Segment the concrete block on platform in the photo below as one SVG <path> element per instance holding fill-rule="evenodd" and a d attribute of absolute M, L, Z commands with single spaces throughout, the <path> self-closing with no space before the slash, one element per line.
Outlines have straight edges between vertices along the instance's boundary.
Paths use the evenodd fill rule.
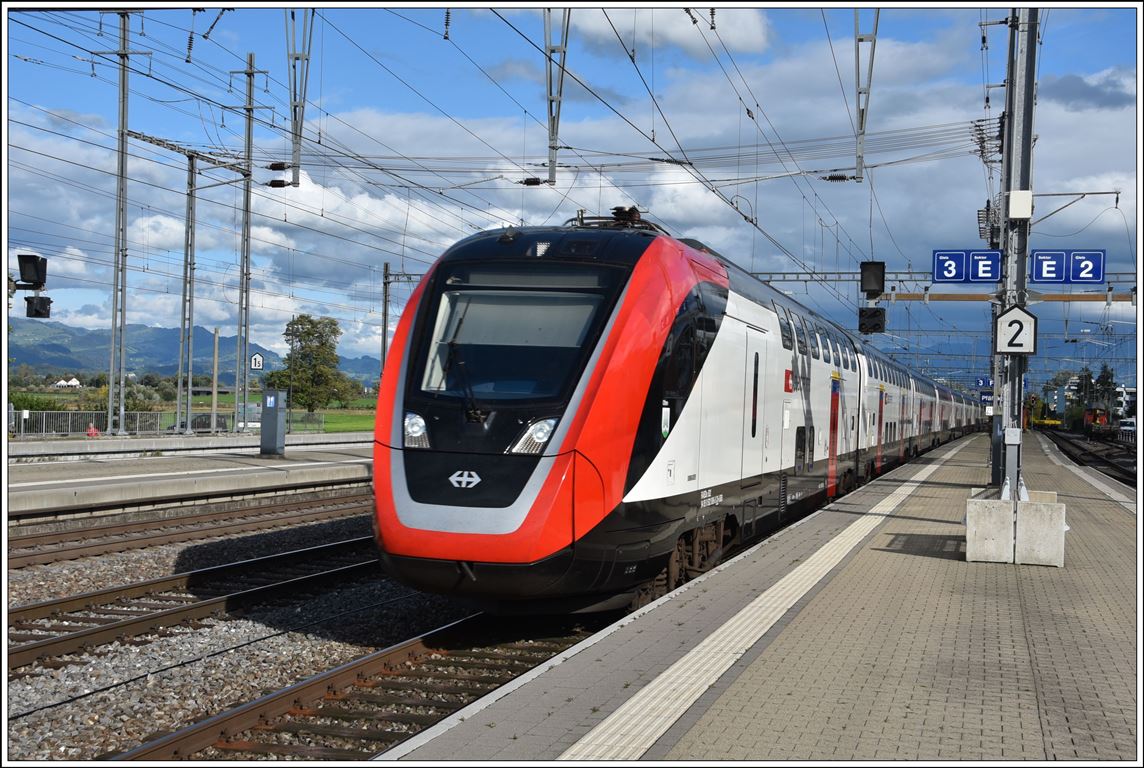
<path fill-rule="evenodd" d="M 1019 564 L 1033 564 L 1063 567 L 1065 534 L 1068 529 L 1065 518 L 1065 505 L 1060 503 L 1051 503 L 1032 501 L 1022 501 L 1017 504 L 1016 521 L 1015 562 Z"/>
<path fill-rule="evenodd" d="M 966 559 L 970 562 L 995 562 L 1010 563 L 1014 562 L 1014 515 L 1012 502 L 992 499 L 969 498 L 966 503 Z"/>

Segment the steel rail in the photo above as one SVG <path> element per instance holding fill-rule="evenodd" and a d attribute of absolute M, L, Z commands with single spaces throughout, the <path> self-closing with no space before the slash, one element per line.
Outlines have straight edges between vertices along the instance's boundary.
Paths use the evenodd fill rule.
<path fill-rule="evenodd" d="M 378 571 L 378 558 L 371 556 L 354 563 L 205 599 L 175 596 L 156 603 L 133 607 L 128 601 L 178 590 L 207 590 L 211 581 L 217 583 L 252 572 L 264 574 L 273 570 L 313 563 L 317 560 L 341 557 L 372 544 L 372 537 L 361 537 L 336 543 L 223 565 L 60 599 L 22 606 L 9 610 L 9 634 L 30 631 L 29 623 L 46 618 L 87 625 L 73 632 L 15 645 L 8 649 L 8 672 L 42 659 L 59 656 L 199 619 L 231 613 L 278 596 L 308 590 L 332 580 L 342 581 Z M 179 602 L 186 604 L 110 621 L 113 616 Z M 68 617 L 73 612 L 103 613 L 104 617 Z"/>

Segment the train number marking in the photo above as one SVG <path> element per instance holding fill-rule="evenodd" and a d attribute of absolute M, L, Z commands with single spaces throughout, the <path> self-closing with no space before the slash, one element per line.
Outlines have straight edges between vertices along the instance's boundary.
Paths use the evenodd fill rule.
<path fill-rule="evenodd" d="M 477 472 L 466 470 L 458 470 L 449 477 L 450 482 L 455 488 L 471 489 L 482 481 Z"/>
<path fill-rule="evenodd" d="M 722 503 L 724 498 L 723 494 L 713 495 L 711 489 L 701 490 L 700 497 L 701 495 L 700 509 L 717 505 Z"/>

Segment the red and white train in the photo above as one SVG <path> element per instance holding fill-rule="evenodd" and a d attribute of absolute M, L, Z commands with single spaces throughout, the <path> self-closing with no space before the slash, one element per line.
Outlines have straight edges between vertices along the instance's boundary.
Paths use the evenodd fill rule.
<path fill-rule="evenodd" d="M 381 379 L 374 448 L 375 530 L 387 573 L 419 589 L 471 598 L 500 609 L 575 611 L 639 604 L 712 567 L 730 545 L 754 539 L 791 509 L 828 501 L 923 451 L 983 425 L 980 405 L 901 365 L 695 241 L 674 238 L 632 212 L 619 209 L 613 219 L 575 219 L 560 227 L 512 228 L 481 233 L 455 244 L 439 258 L 418 286 L 401 317 Z"/>

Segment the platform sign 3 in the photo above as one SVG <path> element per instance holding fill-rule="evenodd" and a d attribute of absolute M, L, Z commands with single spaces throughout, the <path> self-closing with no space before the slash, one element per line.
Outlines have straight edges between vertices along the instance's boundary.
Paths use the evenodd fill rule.
<path fill-rule="evenodd" d="M 1029 282 L 1036 283 L 1081 284 L 1099 284 L 1104 282 L 1104 269 L 1106 252 L 1102 250 L 1057 250 L 1035 249 L 1030 252 Z"/>
<path fill-rule="evenodd" d="M 967 281 L 966 262 L 966 251 L 935 251 L 933 253 L 933 282 L 963 282 Z"/>
<path fill-rule="evenodd" d="M 995 327 L 995 354 L 1036 354 L 1036 326 L 1037 318 L 1022 307 L 1014 306 L 997 315 Z"/>

